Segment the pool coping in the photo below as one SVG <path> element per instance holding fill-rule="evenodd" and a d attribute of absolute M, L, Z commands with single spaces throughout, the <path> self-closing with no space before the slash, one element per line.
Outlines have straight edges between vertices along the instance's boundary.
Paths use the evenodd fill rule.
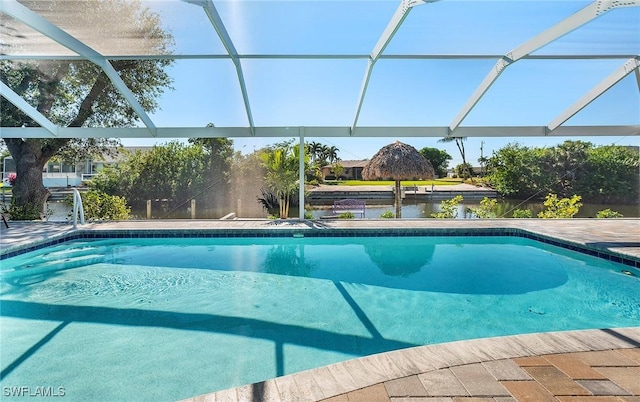
<path fill-rule="evenodd" d="M 467 340 L 415 347 L 366 356 L 259 382 L 184 399 L 183 402 L 224 401 L 268 401 L 277 402 L 300 401 L 319 401 L 327 399 L 350 400 L 346 395 L 359 390 L 416 375 L 421 375 L 442 369 L 510 359 L 573 353 L 640 348 L 640 327 L 580 330 L 538 333 Z M 635 365 L 640 367 L 640 361 Z"/>

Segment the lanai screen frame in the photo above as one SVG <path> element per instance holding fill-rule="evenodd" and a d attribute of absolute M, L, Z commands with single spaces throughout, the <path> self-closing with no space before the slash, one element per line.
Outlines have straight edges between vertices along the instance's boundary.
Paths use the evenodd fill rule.
<path fill-rule="evenodd" d="M 423 7 L 440 0 L 400 0 L 398 6 L 371 52 L 365 55 L 324 54 L 312 55 L 292 55 L 272 54 L 246 55 L 238 53 L 213 0 L 180 0 L 202 8 L 227 52 L 219 58 L 233 61 L 249 127 L 157 127 L 113 68 L 108 60 L 152 58 L 179 59 L 186 56 L 171 55 L 153 56 L 103 55 L 25 6 L 16 0 L 0 0 L 1 11 L 79 55 L 71 58 L 90 61 L 100 66 L 137 114 L 145 127 L 113 128 L 73 128 L 57 126 L 0 81 L 0 95 L 13 104 L 37 122 L 41 126 L 24 128 L 0 127 L 0 138 L 182 138 L 297 137 L 303 145 L 305 137 L 388 137 L 390 132 L 399 137 L 531 137 L 554 136 L 562 137 L 579 136 L 640 136 L 640 125 L 588 126 L 569 126 L 565 123 L 597 98 L 630 74 L 634 74 L 640 92 L 640 54 L 537 55 L 532 53 L 613 9 L 640 6 L 640 0 L 596 0 L 567 18 L 550 27 L 503 55 L 447 54 L 433 55 L 383 54 L 386 48 L 413 8 L 419 6 Z M 245 82 L 241 60 L 248 59 L 365 59 L 367 62 L 351 126 L 290 126 L 268 127 L 255 125 L 248 91 Z M 496 63 L 448 126 L 405 126 L 367 127 L 358 125 L 359 116 L 376 62 L 381 59 L 427 59 L 495 59 Z M 463 121 L 490 88 L 510 65 L 524 59 L 628 59 L 569 107 L 543 126 L 462 126 Z M 0 59 L 61 59 L 53 55 L 0 55 Z M 301 159 L 299 173 L 300 183 L 304 181 L 303 157 Z M 304 205 L 304 192 L 300 191 L 300 205 Z M 304 219 L 304 208 L 300 208 L 300 219 Z"/>

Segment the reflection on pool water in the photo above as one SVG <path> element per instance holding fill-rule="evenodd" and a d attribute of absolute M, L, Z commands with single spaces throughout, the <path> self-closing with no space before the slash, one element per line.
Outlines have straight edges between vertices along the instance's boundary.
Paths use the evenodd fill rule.
<path fill-rule="evenodd" d="M 640 274 L 633 268 L 523 238 L 508 237 L 413 237 L 236 238 L 114 239 L 69 242 L 3 260 L 0 293 L 0 323 L 2 386 L 39 386 L 64 387 L 66 400 L 173 400 L 261 380 L 356 357 L 406 347 L 464 339 L 533 332 L 640 325 Z"/>

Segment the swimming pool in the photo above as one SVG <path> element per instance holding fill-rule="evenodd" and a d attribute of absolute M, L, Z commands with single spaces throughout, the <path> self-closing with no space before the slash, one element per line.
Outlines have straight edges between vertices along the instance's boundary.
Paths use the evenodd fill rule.
<path fill-rule="evenodd" d="M 640 325 L 640 273 L 633 267 L 522 237 L 505 236 L 282 237 L 130 238 L 76 239 L 3 260 L 0 293 L 0 354 L 3 387 L 23 386 L 63 388 L 68 400 L 174 400 L 378 352 L 419 345 L 499 335 L 561 330 L 634 326 Z"/>

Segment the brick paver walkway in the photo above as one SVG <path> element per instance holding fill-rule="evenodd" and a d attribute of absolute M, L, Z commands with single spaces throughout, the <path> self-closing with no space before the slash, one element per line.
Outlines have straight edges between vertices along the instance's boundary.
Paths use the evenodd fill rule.
<path fill-rule="evenodd" d="M 426 373 L 395 379 L 326 399 L 323 402 L 387 401 L 400 402 L 485 402 L 530 401 L 534 402 L 551 401 L 569 402 L 614 401 L 640 401 L 640 348 L 557 354 L 490 361 L 445 368 Z"/>

